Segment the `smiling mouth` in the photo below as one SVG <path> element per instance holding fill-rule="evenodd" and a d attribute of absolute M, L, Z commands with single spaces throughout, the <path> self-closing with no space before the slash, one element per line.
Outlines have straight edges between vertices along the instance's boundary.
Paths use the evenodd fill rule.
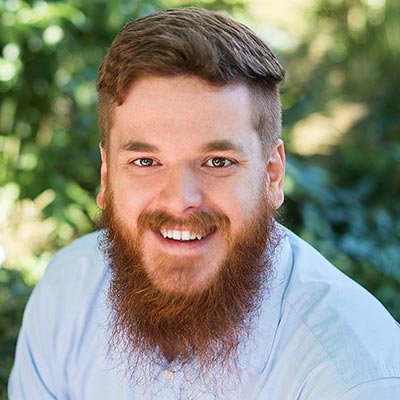
<path fill-rule="evenodd" d="M 208 229 L 207 231 L 198 232 L 196 231 L 186 230 L 172 229 L 168 229 L 162 228 L 159 233 L 166 239 L 183 242 L 188 241 L 201 240 L 203 239 L 212 233 L 215 232 L 215 228 Z"/>

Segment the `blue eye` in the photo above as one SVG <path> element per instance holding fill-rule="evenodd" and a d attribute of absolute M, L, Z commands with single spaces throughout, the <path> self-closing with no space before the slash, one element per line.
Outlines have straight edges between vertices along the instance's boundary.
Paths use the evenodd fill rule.
<path fill-rule="evenodd" d="M 150 158 L 140 158 L 133 161 L 133 162 L 136 166 L 143 167 L 151 167 L 159 164 L 154 160 Z"/>
<path fill-rule="evenodd" d="M 204 164 L 208 167 L 217 168 L 222 168 L 231 166 L 233 163 L 232 161 L 226 158 L 220 157 L 215 157 L 210 159 Z"/>

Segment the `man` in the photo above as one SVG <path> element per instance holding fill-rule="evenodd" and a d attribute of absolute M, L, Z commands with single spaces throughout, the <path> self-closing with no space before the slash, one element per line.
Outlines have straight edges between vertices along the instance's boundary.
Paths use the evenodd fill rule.
<path fill-rule="evenodd" d="M 333 267 L 310 246 L 275 222 L 274 214 L 283 202 L 284 151 L 280 135 L 280 106 L 278 86 L 285 74 L 271 50 L 249 29 L 220 14 L 194 8 L 162 11 L 128 24 L 116 38 L 101 67 L 97 81 L 101 138 L 101 189 L 97 201 L 103 212 L 103 230 L 80 239 L 56 255 L 27 305 L 9 387 L 10 399 L 271 399 L 394 400 L 400 398 L 400 328 L 377 300 Z"/>

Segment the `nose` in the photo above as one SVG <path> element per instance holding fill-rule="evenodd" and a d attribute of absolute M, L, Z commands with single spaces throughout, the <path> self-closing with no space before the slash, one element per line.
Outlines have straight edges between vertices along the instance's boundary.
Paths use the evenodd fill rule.
<path fill-rule="evenodd" d="M 203 201 L 203 196 L 200 179 L 191 168 L 180 166 L 175 168 L 171 168 L 166 175 L 163 183 L 163 187 L 159 195 L 159 206 L 164 210 L 172 215 L 180 215 L 200 207 Z"/>

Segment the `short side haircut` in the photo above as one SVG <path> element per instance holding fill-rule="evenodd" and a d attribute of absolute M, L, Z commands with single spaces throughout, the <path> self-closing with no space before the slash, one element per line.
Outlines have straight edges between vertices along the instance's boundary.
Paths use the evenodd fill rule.
<path fill-rule="evenodd" d="M 146 76 L 188 76 L 197 77 L 216 87 L 239 84 L 245 84 L 250 91 L 252 102 L 252 116 L 254 127 L 267 151 L 280 138 L 281 128 L 281 108 L 279 90 L 279 84 L 284 78 L 284 72 L 274 53 L 255 33 L 245 26 L 220 13 L 193 7 L 163 10 L 128 23 L 117 36 L 100 67 L 97 79 L 97 87 L 99 98 L 99 123 L 102 144 L 107 149 L 109 142 L 109 136 L 113 121 L 114 107 L 123 103 L 128 91 L 134 82 Z"/>

